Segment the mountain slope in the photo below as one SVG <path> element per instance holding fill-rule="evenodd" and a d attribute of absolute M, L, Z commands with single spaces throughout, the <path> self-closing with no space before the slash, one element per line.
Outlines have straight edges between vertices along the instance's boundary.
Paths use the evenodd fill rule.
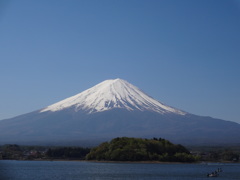
<path fill-rule="evenodd" d="M 37 111 L 22 115 L 9 119 L 0 121 L 0 144 L 12 143 L 21 144 L 69 144 L 74 145 L 78 144 L 83 145 L 95 145 L 103 141 L 122 136 L 150 138 L 155 137 L 160 137 L 168 139 L 175 143 L 192 144 L 223 144 L 240 143 L 240 125 L 236 123 L 212 118 L 193 115 L 160 103 L 144 93 L 136 87 L 125 81 L 120 79 L 114 80 L 107 80 L 81 93 Z"/>

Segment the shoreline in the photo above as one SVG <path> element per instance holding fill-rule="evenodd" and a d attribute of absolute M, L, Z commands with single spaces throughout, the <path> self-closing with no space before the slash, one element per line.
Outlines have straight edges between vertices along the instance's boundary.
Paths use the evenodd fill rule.
<path fill-rule="evenodd" d="M 219 162 L 208 161 L 190 162 L 172 162 L 154 161 L 109 161 L 99 160 L 101 161 L 95 160 L 90 160 L 72 159 L 0 159 L 0 161 L 19 161 L 56 161 L 77 162 L 84 162 L 101 163 L 123 163 L 140 164 L 239 164 L 240 162 L 222 161 L 223 162 L 217 161 Z"/>

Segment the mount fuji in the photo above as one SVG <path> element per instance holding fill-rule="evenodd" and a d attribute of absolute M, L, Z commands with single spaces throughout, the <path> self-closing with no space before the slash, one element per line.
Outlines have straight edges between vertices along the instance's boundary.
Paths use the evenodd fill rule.
<path fill-rule="evenodd" d="M 222 144 L 236 144 L 240 143 L 240 124 L 229 121 L 194 115 L 164 104 L 152 98 L 135 86 L 122 79 L 113 79 L 104 81 L 91 88 L 80 93 L 39 110 L 12 118 L 0 121 L 0 144 L 10 143 L 25 144 L 78 145 L 95 145 L 103 141 L 122 136 L 149 138 L 156 137 L 160 137 L 168 139 L 175 143 L 190 144 Z"/>

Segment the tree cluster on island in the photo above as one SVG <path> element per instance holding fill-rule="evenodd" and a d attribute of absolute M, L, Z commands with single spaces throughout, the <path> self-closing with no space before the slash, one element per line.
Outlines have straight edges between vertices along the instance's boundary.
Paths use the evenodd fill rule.
<path fill-rule="evenodd" d="M 119 138 L 119 137 L 114 139 L 109 142 L 105 142 L 99 145 L 98 147 L 92 148 L 90 152 L 86 157 L 87 160 L 92 160 L 115 161 L 152 161 L 175 162 L 193 162 L 198 161 L 199 157 L 191 154 L 185 147 L 180 144 L 176 145 L 167 140 L 161 138 L 157 139 L 157 138 L 150 139 L 134 138 L 125 137 Z"/>

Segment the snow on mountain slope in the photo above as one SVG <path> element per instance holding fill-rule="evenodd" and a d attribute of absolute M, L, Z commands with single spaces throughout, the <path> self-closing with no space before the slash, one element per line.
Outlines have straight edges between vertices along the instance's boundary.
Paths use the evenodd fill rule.
<path fill-rule="evenodd" d="M 82 92 L 76 95 L 63 100 L 47 107 L 41 110 L 40 112 L 53 111 L 51 112 L 58 111 L 69 108 L 74 108 L 75 111 L 83 110 L 89 113 L 93 113 L 98 112 L 109 110 L 115 108 L 123 108 L 131 111 L 135 110 L 146 111 L 144 110 L 157 112 L 162 114 L 167 113 L 173 113 L 181 115 L 185 115 L 186 113 L 182 111 L 173 108 L 165 105 L 154 99 L 144 93 L 139 89 L 133 85 L 124 80 L 120 79 L 115 79 L 113 80 L 107 80 L 100 83 L 93 87 Z"/>

